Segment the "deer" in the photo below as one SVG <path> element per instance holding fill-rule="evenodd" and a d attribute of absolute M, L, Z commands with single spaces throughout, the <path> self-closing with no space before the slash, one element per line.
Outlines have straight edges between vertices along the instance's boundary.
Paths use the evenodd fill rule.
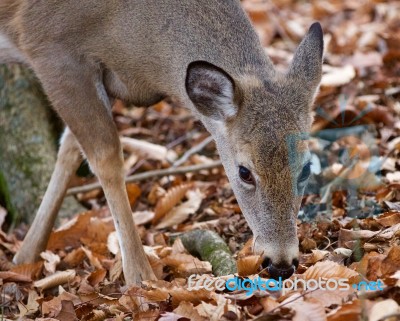
<path fill-rule="evenodd" d="M 254 237 L 253 251 L 262 256 L 262 267 L 266 269 L 272 278 L 288 278 L 296 271 L 299 255 L 296 220 L 305 186 L 310 173 L 310 154 L 306 150 L 292 160 L 287 142 L 288 135 L 310 132 L 313 117 L 312 107 L 321 79 L 323 56 L 323 33 L 320 23 L 314 22 L 295 51 L 289 67 L 284 71 L 278 70 L 267 55 L 249 18 L 237 0 L 117 0 L 113 1 L 1 0 L 0 5 L 0 62 L 24 62 L 34 71 L 54 109 L 65 123 L 66 127 L 61 139 L 55 168 L 35 218 L 20 248 L 13 259 L 16 264 L 34 262 L 45 249 L 69 182 L 84 157 L 101 184 L 113 218 L 120 246 L 126 284 L 139 284 L 144 280 L 155 279 L 135 226 L 124 182 L 122 149 L 111 111 L 115 98 L 136 106 L 150 106 L 167 97 L 171 97 L 192 111 L 214 138 L 219 155 L 234 194 Z"/>

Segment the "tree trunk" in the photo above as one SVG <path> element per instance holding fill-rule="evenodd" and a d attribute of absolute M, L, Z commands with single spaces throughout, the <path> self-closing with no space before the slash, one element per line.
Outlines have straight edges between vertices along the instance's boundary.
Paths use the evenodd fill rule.
<path fill-rule="evenodd" d="M 8 209 L 8 221 L 14 223 L 20 220 L 31 222 L 44 194 L 56 161 L 57 141 L 60 127 L 59 122 L 52 111 L 39 83 L 32 72 L 24 66 L 16 64 L 0 65 L 0 203 Z M 74 198 L 70 197 L 65 199 L 63 206 L 64 214 L 72 214 L 83 209 Z"/>

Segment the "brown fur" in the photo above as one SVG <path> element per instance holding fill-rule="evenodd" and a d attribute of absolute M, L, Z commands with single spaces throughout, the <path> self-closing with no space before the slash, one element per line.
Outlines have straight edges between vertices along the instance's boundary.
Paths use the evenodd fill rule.
<path fill-rule="evenodd" d="M 120 241 L 125 276 L 128 283 L 137 283 L 144 279 L 154 278 L 132 220 L 131 212 L 124 187 L 122 168 L 122 155 L 117 132 L 110 115 L 111 99 L 118 98 L 139 105 L 150 105 L 167 96 L 176 98 L 193 111 L 203 122 L 215 139 L 226 171 L 244 214 L 257 239 L 255 250 L 269 257 L 275 265 L 289 264 L 298 256 L 295 218 L 300 204 L 300 197 L 293 192 L 293 178 L 299 174 L 306 159 L 299 159 L 293 168 L 289 164 L 286 136 L 291 133 L 308 132 L 310 128 L 310 107 L 321 77 L 322 51 L 322 33 L 318 24 L 312 27 L 297 51 L 290 69 L 284 74 L 277 72 L 263 50 L 249 20 L 236 0 L 213 1 L 209 0 L 134 0 L 95 1 L 55 0 L 3 0 L 0 4 L 0 33 L 13 44 L 0 58 L 4 61 L 23 60 L 31 66 L 40 80 L 55 109 L 68 126 L 61 147 L 55 172 L 37 216 L 15 261 L 19 263 L 34 261 L 45 247 L 53 222 L 67 185 L 69 176 L 77 166 L 79 158 L 72 156 L 81 148 L 102 185 L 114 218 Z M 238 165 L 245 166 L 252 170 L 257 186 L 247 186 L 238 177 Z M 61 174 L 62 185 L 56 186 Z M 50 199 L 58 200 L 52 206 Z"/>

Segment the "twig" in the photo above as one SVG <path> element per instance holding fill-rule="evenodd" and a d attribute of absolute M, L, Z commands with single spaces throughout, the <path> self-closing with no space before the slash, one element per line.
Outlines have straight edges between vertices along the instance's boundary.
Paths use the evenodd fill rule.
<path fill-rule="evenodd" d="M 199 152 L 206 147 L 209 143 L 213 141 L 213 140 L 212 136 L 209 136 L 198 144 L 194 146 L 185 152 L 182 156 L 182 157 L 175 161 L 172 166 L 175 167 L 177 167 L 181 165 L 185 162 L 194 154 Z"/>
<path fill-rule="evenodd" d="M 130 182 L 146 180 L 146 179 L 171 175 L 183 174 L 191 172 L 195 172 L 203 170 L 210 169 L 221 166 L 222 164 L 220 160 L 206 164 L 202 164 L 175 168 L 173 167 L 167 169 L 155 170 L 137 174 L 129 176 L 125 179 L 126 183 Z M 68 189 L 66 195 L 72 195 L 80 193 L 87 192 L 92 190 L 101 188 L 101 184 L 97 182 L 94 183 Z"/>

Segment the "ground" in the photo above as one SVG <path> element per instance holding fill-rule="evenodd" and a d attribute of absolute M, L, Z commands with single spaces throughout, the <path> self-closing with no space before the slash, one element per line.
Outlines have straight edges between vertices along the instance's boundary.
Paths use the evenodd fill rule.
<path fill-rule="evenodd" d="M 122 276 L 120 255 L 112 221 L 101 189 L 85 191 L 80 187 L 97 181 L 93 177 L 75 178 L 71 190 L 89 210 L 67 221 L 52 234 L 47 251 L 42 253 L 42 260 L 34 264 L 14 266 L 10 260 L 18 248 L 28 227 L 23 225 L 8 233 L 0 234 L 0 276 L 2 315 L 8 318 L 75 320 L 129 319 L 142 320 L 325 320 L 394 320 L 400 316 L 400 117 L 400 3 L 396 1 L 258 1 L 244 0 L 243 5 L 249 14 L 271 59 L 281 68 L 288 66 L 294 49 L 313 21 L 320 21 L 324 30 L 326 49 L 321 88 L 314 107 L 315 118 L 310 143 L 313 156 L 312 175 L 303 200 L 303 207 L 298 220 L 298 235 L 300 243 L 300 264 L 292 280 L 298 279 L 298 288 L 289 289 L 290 283 L 282 291 L 247 288 L 232 291 L 218 289 L 214 258 L 193 250 L 179 234 L 198 229 L 215 231 L 209 244 L 211 251 L 224 240 L 236 264 L 240 279 L 267 280 L 268 273 L 259 269 L 260 258 L 251 252 L 251 233 L 241 213 L 222 168 L 215 162 L 218 158 L 213 142 L 198 148 L 182 160 L 182 155 L 193 147 L 199 147 L 208 136 L 204 129 L 188 112 L 171 101 L 165 101 L 149 108 L 128 108 L 118 101 L 114 107 L 114 117 L 124 143 L 126 175 L 171 168 L 178 161 L 179 166 L 201 165 L 206 168 L 198 172 L 148 177 L 128 184 L 127 188 L 134 216 L 147 254 L 159 281 L 145 282 L 140 286 L 126 287 Z M 203 275 L 198 287 L 189 287 L 188 278 L 194 274 Z M 332 280 L 323 286 L 329 290 L 316 289 L 311 280 Z M 207 277 L 214 282 L 209 291 L 205 288 Z M 153 145 L 139 144 L 136 139 L 145 140 Z M 0 218 L 4 218 L 6 211 L 0 211 Z M 195 237 L 189 237 L 195 243 L 199 240 Z"/>

